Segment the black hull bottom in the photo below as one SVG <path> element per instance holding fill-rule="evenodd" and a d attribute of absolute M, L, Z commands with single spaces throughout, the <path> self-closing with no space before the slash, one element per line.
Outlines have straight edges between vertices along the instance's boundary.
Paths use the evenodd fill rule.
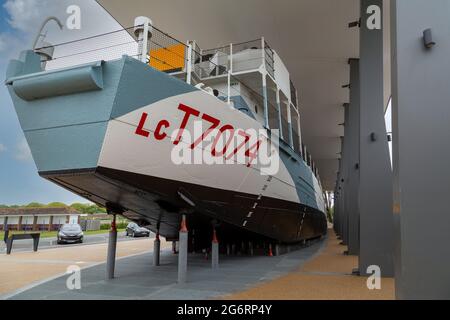
<path fill-rule="evenodd" d="M 295 203 L 272 198 L 262 197 L 259 201 L 257 196 L 148 176 L 99 167 L 85 170 L 62 172 L 40 172 L 41 176 L 99 205 L 123 208 L 123 215 L 130 219 L 147 226 L 154 232 L 159 228 L 160 234 L 168 239 L 177 239 L 182 213 L 187 213 L 188 228 L 196 245 L 206 247 L 210 245 L 212 233 L 212 222 L 219 224 L 217 229 L 219 240 L 223 243 L 241 243 L 245 241 L 273 240 L 283 243 L 293 243 L 308 239 L 317 238 L 326 234 L 327 226 L 325 214 L 315 209 Z M 251 217 L 246 217 L 252 212 Z M 257 206 L 253 209 L 255 202 Z"/>

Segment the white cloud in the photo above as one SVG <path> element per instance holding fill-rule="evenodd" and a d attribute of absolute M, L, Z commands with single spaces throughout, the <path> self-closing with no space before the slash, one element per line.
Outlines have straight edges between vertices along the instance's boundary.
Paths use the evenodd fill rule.
<path fill-rule="evenodd" d="M 28 161 L 32 160 L 32 156 L 27 142 L 25 138 L 22 138 L 18 144 L 17 144 L 15 152 L 15 158 L 20 161 Z"/>
<path fill-rule="evenodd" d="M 47 17 L 54 16 L 58 18 L 64 25 L 64 29 L 61 31 L 54 22 L 49 23 L 43 31 L 47 34 L 46 41 L 55 44 L 83 38 L 119 29 L 120 25 L 94 0 L 7 0 L 3 5 L 9 17 L 8 22 L 14 31 L 0 34 L 0 53 L 1 51 L 2 43 L 6 43 L 7 49 L 9 52 L 9 41 L 20 36 L 20 40 L 22 47 L 29 47 L 35 38 L 42 23 Z M 81 9 L 81 30 L 69 30 L 66 25 L 67 20 L 69 16 L 66 9 L 71 5 L 78 5 Z M 14 30 L 19 31 L 19 36 Z"/>
<path fill-rule="evenodd" d="M 43 17 L 49 16 L 55 14 L 55 0 L 51 4 L 49 0 L 8 0 L 4 5 L 4 7 L 7 11 L 10 17 L 7 22 L 14 28 L 25 32 L 34 31 L 37 29 L 39 24 L 43 21 Z"/>
<path fill-rule="evenodd" d="M 0 153 L 7 151 L 7 149 L 5 145 L 1 143 L 0 144 Z"/>

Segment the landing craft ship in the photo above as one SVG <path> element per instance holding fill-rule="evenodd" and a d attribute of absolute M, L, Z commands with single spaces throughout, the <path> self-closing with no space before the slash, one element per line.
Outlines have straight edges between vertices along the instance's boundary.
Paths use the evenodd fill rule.
<path fill-rule="evenodd" d="M 56 184 L 108 209 L 109 213 L 120 214 L 171 240 L 177 240 L 182 215 L 186 215 L 192 248 L 206 248 L 210 243 L 214 226 L 222 243 L 238 243 L 252 241 L 267 241 L 283 243 L 293 243 L 320 237 L 326 233 L 326 205 L 317 169 L 301 140 L 298 97 L 286 67 L 276 52 L 262 39 L 202 51 L 194 40 L 183 44 L 150 24 L 150 19 L 139 17 L 133 28 L 55 45 L 40 41 L 40 46 L 21 53 L 20 59 L 9 62 L 6 82 L 20 122 L 40 175 Z M 241 159 L 231 164 L 180 164 L 173 161 L 173 151 L 179 144 L 186 144 L 181 131 L 193 132 L 195 121 L 202 121 L 206 129 L 215 129 L 217 133 L 243 139 L 237 145 L 216 147 L 211 156 L 228 158 L 243 152 Z M 268 145 L 276 141 L 278 170 L 271 172 L 257 160 L 257 154 L 264 144 Z M 132 47 L 123 48 L 123 42 L 111 45 L 113 34 L 128 38 Z M 188 143 L 191 149 L 202 148 L 201 140 L 212 132 L 207 130 L 200 137 Z M 248 133 L 250 129 L 267 134 L 253 137 Z M 116 59 L 104 51 L 114 47 Z"/>

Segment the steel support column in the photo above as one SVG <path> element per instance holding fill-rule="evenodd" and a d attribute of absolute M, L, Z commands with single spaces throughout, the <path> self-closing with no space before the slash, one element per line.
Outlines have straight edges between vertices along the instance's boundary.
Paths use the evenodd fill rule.
<path fill-rule="evenodd" d="M 350 110 L 350 106 L 347 102 L 343 106 L 345 110 L 344 134 L 342 152 L 342 169 L 340 170 L 341 174 L 341 184 L 343 192 L 342 197 L 342 207 L 345 217 L 343 231 L 343 238 L 344 244 L 348 246 L 349 242 L 349 222 L 350 218 L 349 203 L 349 197 L 351 196 L 348 187 L 348 179 L 350 163 L 351 156 L 350 141 L 350 128 L 349 124 Z"/>
<path fill-rule="evenodd" d="M 107 275 L 108 279 L 113 279 L 114 277 L 115 269 L 116 255 L 117 237 L 116 220 L 116 216 L 114 213 L 113 218 L 111 225 L 111 229 L 109 233 L 109 239 L 107 253 L 107 262 L 106 266 L 107 270 Z"/>
<path fill-rule="evenodd" d="M 186 224 L 186 216 L 184 215 L 182 216 L 181 227 L 179 233 L 179 241 L 178 264 L 178 283 L 182 284 L 186 282 L 187 278 L 187 269 L 188 247 L 188 232 Z"/>
<path fill-rule="evenodd" d="M 383 0 L 361 0 L 360 58 L 360 183 L 359 192 L 360 214 L 360 242 L 359 271 L 361 275 L 366 275 L 368 267 L 374 265 L 380 267 L 382 277 L 393 277 L 393 249 L 394 245 L 392 201 L 392 175 L 384 116 L 383 41 L 383 23 L 382 19 L 383 7 Z"/>
<path fill-rule="evenodd" d="M 450 158 L 450 89 L 450 43 L 449 39 L 450 21 L 450 1 L 446 0 L 423 1 L 419 0 L 391 0 L 391 25 L 393 140 L 394 186 L 394 215 L 396 223 L 396 250 L 395 254 L 396 272 L 395 278 L 396 290 L 396 297 L 400 299 L 450 299 L 450 216 L 449 212 Z M 432 40 L 426 43 L 421 38 L 426 28 L 431 30 Z"/>
<path fill-rule="evenodd" d="M 346 174 L 345 187 L 346 191 L 345 196 L 345 201 L 348 218 L 348 255 L 359 255 L 359 205 L 358 201 L 359 187 L 359 122 L 360 96 L 359 73 L 359 59 L 349 59 L 350 68 L 350 103 L 348 109 L 348 117 L 345 124 L 345 138 L 348 145 L 346 160 Z"/>
<path fill-rule="evenodd" d="M 211 263 L 212 269 L 217 269 L 219 266 L 219 241 L 218 241 L 215 228 L 213 230 L 212 248 L 211 259 Z"/>
<path fill-rule="evenodd" d="M 339 174 L 338 178 L 339 204 L 339 210 L 341 219 L 340 220 L 340 226 L 341 232 L 340 236 L 342 241 L 342 244 L 347 245 L 348 217 L 347 212 L 345 206 L 345 183 L 344 185 L 345 179 L 345 154 L 344 150 L 345 142 L 345 138 L 341 136 L 341 150 L 342 150 L 341 154 Z M 343 107 L 346 109 L 345 113 L 347 114 L 347 109 L 349 109 L 345 106 Z"/>
<path fill-rule="evenodd" d="M 340 218 L 338 205 L 339 193 L 338 194 L 337 180 L 336 182 L 334 191 L 333 212 L 333 227 L 337 237 L 340 237 Z"/>
<path fill-rule="evenodd" d="M 153 265 L 155 266 L 159 266 L 160 264 L 160 239 L 159 230 L 157 230 L 156 236 L 154 241 L 153 258 Z"/>

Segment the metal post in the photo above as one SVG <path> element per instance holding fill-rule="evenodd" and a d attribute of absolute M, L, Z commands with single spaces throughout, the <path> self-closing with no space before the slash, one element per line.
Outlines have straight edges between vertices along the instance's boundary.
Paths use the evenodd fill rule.
<path fill-rule="evenodd" d="M 359 66 L 359 59 L 349 59 L 350 69 L 350 102 L 348 110 L 348 118 L 345 124 L 345 136 L 348 143 L 348 157 L 346 157 L 346 167 L 347 177 L 345 183 L 346 192 L 345 197 L 346 208 L 348 215 L 348 255 L 359 255 L 359 205 L 358 201 L 359 187 L 359 124 L 360 120 L 359 116 L 360 102 Z"/>
<path fill-rule="evenodd" d="M 262 74 L 262 87 L 263 93 L 264 113 L 264 120 L 265 126 L 266 128 L 270 128 L 269 125 L 269 117 L 268 104 L 267 85 L 267 73 L 264 71 Z"/>
<path fill-rule="evenodd" d="M 253 244 L 252 242 L 249 242 L 249 252 L 250 256 L 253 256 L 254 255 Z"/>
<path fill-rule="evenodd" d="M 392 78 L 392 106 L 394 187 L 394 215 L 396 224 L 395 281 L 397 299 L 433 299 L 446 300 L 450 299 L 450 234 L 449 230 L 450 220 L 448 194 L 450 179 L 450 144 L 450 89 L 450 43 L 447 38 L 450 25 L 448 0 L 421 1 L 417 0 L 391 0 Z"/>
<path fill-rule="evenodd" d="M 281 139 L 284 139 L 283 133 L 282 122 L 282 112 L 281 108 L 280 95 L 278 85 L 276 88 L 276 102 L 278 110 L 279 122 L 279 134 Z"/>
<path fill-rule="evenodd" d="M 229 106 L 231 103 L 231 73 L 229 70 L 227 77 L 227 94 L 228 98 L 227 96 L 227 102 Z"/>
<path fill-rule="evenodd" d="M 153 265 L 155 266 L 159 266 L 160 264 L 160 242 L 159 229 L 156 234 L 156 237 L 154 241 L 153 258 Z"/>
<path fill-rule="evenodd" d="M 190 43 L 187 48 L 187 52 L 186 71 L 186 80 L 187 84 L 191 84 L 192 78 L 192 46 Z"/>
<path fill-rule="evenodd" d="M 394 238 L 393 213 L 392 209 L 393 203 L 393 197 L 392 174 L 384 115 L 384 82 L 383 71 L 384 67 L 383 34 L 383 23 L 382 19 L 383 7 L 383 0 L 361 0 L 360 60 L 360 183 L 359 192 L 360 214 L 360 242 L 359 271 L 361 275 L 368 275 L 367 268 L 373 265 L 380 267 L 382 277 L 389 277 L 394 275 L 393 262 Z"/>
<path fill-rule="evenodd" d="M 179 233 L 179 243 L 178 266 L 178 283 L 182 284 L 186 282 L 187 278 L 187 267 L 188 245 L 188 231 L 186 223 L 186 215 L 183 214 L 182 217 L 181 225 Z"/>
<path fill-rule="evenodd" d="M 109 233 L 109 239 L 107 257 L 107 273 L 108 279 L 113 279 L 114 277 L 115 266 L 116 254 L 117 236 L 116 221 L 116 216 L 115 213 L 113 216 L 113 220 L 111 224 L 111 229 Z"/>
<path fill-rule="evenodd" d="M 338 180 L 339 204 L 340 222 L 340 226 L 341 234 L 340 234 L 343 245 L 347 245 L 348 225 L 348 213 L 346 209 L 345 198 L 345 192 L 346 194 L 345 185 L 345 156 L 346 158 L 345 149 L 345 138 L 341 136 L 341 151 L 342 149 L 341 155 L 339 173 Z M 348 120 L 348 105 L 344 104 L 345 112 L 345 119 Z"/>
<path fill-rule="evenodd" d="M 291 108 L 291 102 L 289 99 L 287 107 L 288 123 L 289 144 L 293 149 L 294 144 L 293 143 L 292 121 Z"/>
<path fill-rule="evenodd" d="M 279 244 L 275 244 L 275 256 L 279 256 L 280 254 L 280 245 Z"/>
<path fill-rule="evenodd" d="M 213 269 L 217 269 L 219 266 L 219 241 L 218 241 L 215 228 L 213 230 L 212 249 L 211 259 L 212 267 Z"/>
<path fill-rule="evenodd" d="M 233 71 L 233 44 L 230 44 L 230 63 L 229 70 L 231 74 Z"/>
<path fill-rule="evenodd" d="M 266 59 L 265 55 L 266 57 L 265 44 L 265 40 L 263 36 L 261 39 L 262 62 L 262 65 L 264 69 L 265 71 L 266 69 Z"/>
<path fill-rule="evenodd" d="M 147 58 L 148 53 L 149 55 L 149 48 L 148 44 L 149 40 L 152 36 L 152 32 L 153 28 L 151 19 L 147 17 L 140 16 L 140 17 L 135 18 L 134 27 L 134 33 L 138 39 L 139 45 L 138 51 L 140 61 L 147 64 L 148 63 Z"/>

